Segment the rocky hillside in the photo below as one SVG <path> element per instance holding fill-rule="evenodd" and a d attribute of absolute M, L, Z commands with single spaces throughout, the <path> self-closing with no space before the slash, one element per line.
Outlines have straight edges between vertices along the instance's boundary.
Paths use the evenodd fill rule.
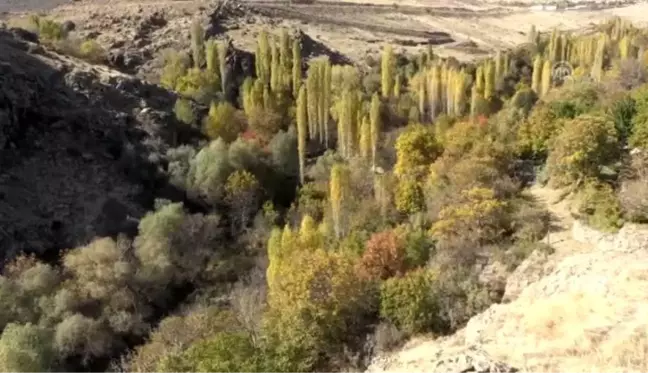
<path fill-rule="evenodd" d="M 398 371 L 453 372 L 507 372 L 520 371 L 543 372 L 567 371 L 574 372 L 605 371 L 623 372 L 648 370 L 647 298 L 648 276 L 648 231 L 644 226 L 627 225 L 616 234 L 605 234 L 595 231 L 569 215 L 567 201 L 555 202 L 558 192 L 538 187 L 532 189 L 532 194 L 547 204 L 554 216 L 556 229 L 544 239 L 557 250 L 551 256 L 536 252 L 524 261 L 508 279 L 504 303 L 495 305 L 470 320 L 466 327 L 452 336 L 433 340 L 422 338 L 412 341 L 393 353 L 376 358 L 368 372 Z"/>
<path fill-rule="evenodd" d="M 22 29 L 0 30 L 0 153 L 0 244 L 2 257 L 20 251 L 43 253 L 73 247 L 98 235 L 111 235 L 135 228 L 127 217 L 138 218 L 151 203 L 154 195 L 175 198 L 158 172 L 164 165 L 160 159 L 172 137 L 170 129 L 176 121 L 171 110 L 175 99 L 174 95 L 160 88 L 104 67 L 93 65 L 51 52 L 38 43 L 38 38 Z"/>

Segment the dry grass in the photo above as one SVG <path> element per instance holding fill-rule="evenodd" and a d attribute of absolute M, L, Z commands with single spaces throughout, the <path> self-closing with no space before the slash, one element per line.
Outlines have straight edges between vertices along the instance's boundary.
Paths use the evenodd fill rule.
<path fill-rule="evenodd" d="M 619 258 L 609 265 L 615 270 L 598 274 L 598 270 L 608 264 L 604 259 L 596 263 L 589 263 L 597 272 L 574 273 L 578 278 L 563 277 L 562 281 L 572 281 L 573 285 L 567 285 L 567 291 L 558 291 L 549 297 L 537 299 L 536 294 L 526 292 L 498 318 L 507 320 L 504 324 L 493 326 L 502 329 L 499 335 L 507 340 L 501 345 L 502 338 L 494 338 L 495 344 L 488 349 L 506 361 L 515 361 L 527 371 L 541 372 L 562 371 L 576 372 L 607 371 L 625 372 L 648 371 L 648 291 L 648 263 L 638 258 Z M 568 271 L 567 265 L 553 272 Z M 538 285 L 549 290 L 548 282 Z"/>

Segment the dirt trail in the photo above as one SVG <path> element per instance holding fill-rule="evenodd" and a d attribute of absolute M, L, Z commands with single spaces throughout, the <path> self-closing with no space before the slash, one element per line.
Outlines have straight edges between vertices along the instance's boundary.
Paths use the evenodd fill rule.
<path fill-rule="evenodd" d="M 590 251 L 594 249 L 590 245 L 577 241 L 573 238 L 572 231 L 575 220 L 570 211 L 570 197 L 562 198 L 564 193 L 563 191 L 535 185 L 529 188 L 529 193 L 536 198 L 537 202 L 546 206 L 551 215 L 551 223 L 549 233 L 543 238 L 542 242 L 549 244 L 555 249 L 555 253 L 552 257 L 559 259 L 571 254 Z"/>

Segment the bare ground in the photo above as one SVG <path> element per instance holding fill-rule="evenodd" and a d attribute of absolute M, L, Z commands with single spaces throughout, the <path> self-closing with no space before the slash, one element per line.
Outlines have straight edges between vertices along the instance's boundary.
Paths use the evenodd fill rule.
<path fill-rule="evenodd" d="M 384 44 L 390 43 L 403 53 L 415 53 L 431 44 L 440 56 L 452 56 L 462 60 L 478 58 L 499 49 L 506 49 L 526 41 L 529 28 L 533 23 L 541 32 L 557 28 L 565 30 L 583 29 L 616 15 L 644 24 L 648 23 L 648 4 L 627 2 L 612 6 L 594 8 L 593 2 L 580 2 L 583 9 L 560 11 L 534 11 L 529 8 L 530 1 L 513 3 L 487 0 L 360 0 L 316 1 L 311 4 L 291 4 L 282 0 L 230 0 L 245 6 L 245 11 L 240 14 L 228 16 L 223 20 L 218 38 L 231 37 L 235 46 L 253 52 L 256 37 L 261 29 L 280 27 L 303 31 L 315 40 L 356 62 L 362 61 L 367 55 L 377 55 Z M 189 26 L 194 18 L 199 17 L 205 20 L 217 1 L 203 0 L 38 0 L 22 1 L 0 0 L 0 8 L 12 11 L 10 17 L 22 16 L 28 10 L 36 11 L 46 9 L 57 19 L 74 21 L 80 34 L 93 36 L 109 49 L 122 44 L 136 34 L 137 21 L 154 12 L 163 14 L 168 24 L 153 32 L 148 43 L 137 45 L 155 55 L 163 49 L 187 47 L 189 37 Z"/>

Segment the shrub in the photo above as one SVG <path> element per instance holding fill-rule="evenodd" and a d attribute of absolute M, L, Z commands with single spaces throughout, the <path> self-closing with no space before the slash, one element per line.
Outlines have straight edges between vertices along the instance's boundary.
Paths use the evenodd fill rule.
<path fill-rule="evenodd" d="M 407 175 L 419 176 L 425 173 L 429 165 L 440 155 L 442 150 L 435 138 L 434 133 L 430 127 L 418 124 L 410 126 L 399 136 L 395 146 L 397 151 L 397 161 L 394 167 L 394 173 L 399 177 Z"/>
<path fill-rule="evenodd" d="M 204 198 L 209 204 L 215 204 L 222 200 L 224 192 L 224 186 L 227 179 L 233 168 L 230 163 L 228 146 L 221 138 L 213 141 L 207 146 L 203 147 L 194 158 L 190 161 L 189 170 L 187 176 L 187 187 L 190 196 Z"/>
<path fill-rule="evenodd" d="M 420 269 L 408 273 L 403 277 L 387 279 L 381 286 L 381 302 L 380 313 L 381 317 L 385 319 L 403 331 L 409 334 L 413 334 L 435 329 L 437 322 L 438 305 L 434 296 L 431 290 L 435 276 L 430 272 L 424 269 Z"/>
<path fill-rule="evenodd" d="M 30 323 L 24 324 L 9 323 L 4 329 L 0 338 L 0 370 L 7 372 L 43 372 L 53 370 L 55 361 L 55 354 L 53 349 L 51 332 L 48 330 Z"/>
<path fill-rule="evenodd" d="M 607 109 L 607 114 L 614 124 L 620 139 L 624 142 L 627 140 L 631 133 L 632 129 L 632 120 L 636 112 L 635 103 L 633 99 L 628 95 L 624 95 L 624 96 L 614 101 Z"/>
<path fill-rule="evenodd" d="M 603 116 L 583 115 L 568 121 L 551 145 L 550 152 L 547 162 L 548 171 L 552 182 L 559 186 L 563 186 L 582 181 L 587 177 L 597 177 L 600 172 L 600 167 L 617 160 L 619 152 L 617 133 L 612 122 Z"/>
<path fill-rule="evenodd" d="M 41 40 L 48 42 L 54 42 L 59 41 L 67 37 L 66 33 L 61 24 L 53 20 L 41 17 L 35 15 L 31 15 L 28 21 L 30 31 L 34 31 L 38 33 Z"/>
<path fill-rule="evenodd" d="M 238 136 L 245 128 L 245 124 L 243 114 L 236 110 L 236 108 L 228 102 L 221 102 L 217 104 L 212 103 L 207 117 L 204 120 L 203 126 L 206 134 L 213 140 L 220 138 L 229 143 L 235 140 Z"/>
<path fill-rule="evenodd" d="M 190 66 L 190 58 L 185 54 L 170 50 L 164 52 L 163 56 L 164 64 L 160 78 L 160 82 L 162 86 L 170 90 L 175 90 L 179 80 L 186 74 Z"/>
<path fill-rule="evenodd" d="M 159 370 L 176 371 L 180 370 L 167 370 L 173 363 L 177 363 L 181 356 L 181 352 L 185 350 L 195 343 L 207 339 L 216 333 L 231 331 L 238 326 L 234 315 L 230 312 L 217 310 L 217 307 L 207 307 L 199 306 L 194 307 L 185 314 L 170 316 L 163 319 L 157 327 L 149 336 L 148 342 L 137 347 L 125 367 L 127 371 L 148 372 Z"/>
<path fill-rule="evenodd" d="M 643 223 L 648 221 L 648 188 L 646 188 L 648 181 L 648 161 L 645 154 L 640 153 L 632 157 L 632 160 L 629 169 L 628 175 L 625 175 L 622 181 L 618 192 L 619 200 L 625 215 L 631 221 Z"/>
<path fill-rule="evenodd" d="M 496 294 L 491 294 L 488 288 L 480 283 L 478 275 L 469 268 L 454 265 L 451 267 L 436 270 L 438 274 L 434 282 L 431 291 L 435 296 L 438 307 L 438 312 L 436 316 L 436 324 L 439 331 L 446 333 L 457 330 L 464 325 L 472 317 L 482 312 L 487 308 L 495 301 L 499 301 Z"/>
<path fill-rule="evenodd" d="M 590 111 L 598 102 L 598 91 L 596 86 L 590 83 L 578 83 L 550 91 L 548 96 L 543 98 L 544 102 L 535 106 L 528 119 L 518 127 L 518 152 L 538 156 L 545 156 L 551 141 L 565 125 L 564 120 L 568 120 Z"/>
<path fill-rule="evenodd" d="M 179 357 L 178 361 L 169 368 L 173 368 L 173 365 L 179 366 L 184 368 L 188 371 L 205 372 L 250 372 L 263 371 L 260 351 L 256 349 L 251 338 L 248 334 L 241 332 L 220 332 L 206 340 L 195 343 L 185 352 Z M 175 368 L 170 371 L 176 371 Z"/>
<path fill-rule="evenodd" d="M 196 120 L 195 115 L 192 104 L 189 100 L 178 98 L 174 106 L 174 112 L 176 117 L 179 121 L 188 125 L 192 125 Z"/>
<path fill-rule="evenodd" d="M 100 44 L 95 40 L 90 39 L 83 41 L 79 47 L 79 53 L 81 57 L 91 62 L 100 63 L 104 61 L 106 57 L 106 52 Z"/>
<path fill-rule="evenodd" d="M 632 120 L 632 132 L 628 142 L 630 146 L 637 148 L 648 148 L 648 84 L 639 88 L 632 93 L 632 97 L 635 102 L 636 113 Z"/>
<path fill-rule="evenodd" d="M 594 180 L 588 180 L 578 196 L 578 209 L 579 213 L 584 214 L 588 224 L 597 229 L 607 232 L 616 232 L 623 224 L 620 204 L 611 186 Z"/>
<path fill-rule="evenodd" d="M 111 347 L 112 339 L 110 335 L 100 321 L 82 315 L 77 313 L 67 318 L 57 325 L 54 340 L 56 349 L 60 355 L 66 357 L 68 356 L 81 355 L 85 361 L 92 357 L 102 356 L 108 352 Z"/>
<path fill-rule="evenodd" d="M 362 257 L 360 265 L 362 273 L 369 278 L 383 280 L 398 275 L 403 274 L 406 269 L 406 254 L 404 242 L 393 230 L 374 233 L 366 243 L 366 248 Z"/>
<path fill-rule="evenodd" d="M 497 199 L 492 189 L 482 188 L 474 188 L 461 192 L 460 198 L 456 204 L 449 205 L 440 211 L 438 219 L 432 226 L 430 233 L 446 247 L 451 246 L 466 239 L 473 243 L 484 244 L 497 241 L 509 227 L 510 217 L 506 209 L 506 202 Z"/>
<path fill-rule="evenodd" d="M 420 182 L 416 181 L 413 177 L 407 177 L 402 179 L 398 182 L 395 199 L 396 207 L 399 212 L 409 215 L 423 211 L 425 202 L 424 195 Z"/>
<path fill-rule="evenodd" d="M 186 97 L 189 97 L 201 103 L 206 104 L 215 99 L 217 96 L 219 88 L 216 84 L 217 82 L 214 76 L 207 71 L 196 68 L 189 68 L 184 75 L 178 76 L 174 88 L 178 93 Z M 166 66 L 164 71 L 166 72 Z"/>

